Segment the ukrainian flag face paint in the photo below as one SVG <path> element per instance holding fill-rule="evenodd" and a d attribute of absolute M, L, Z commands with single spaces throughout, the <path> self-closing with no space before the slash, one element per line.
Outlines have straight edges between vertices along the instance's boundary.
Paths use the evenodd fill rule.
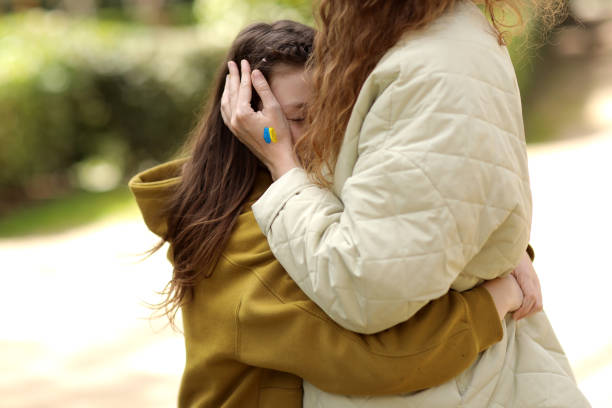
<path fill-rule="evenodd" d="M 270 127 L 271 128 L 266 127 L 265 129 L 264 127 L 264 139 L 267 144 L 273 143 L 277 143 L 277 138 L 276 133 L 274 128 Z"/>

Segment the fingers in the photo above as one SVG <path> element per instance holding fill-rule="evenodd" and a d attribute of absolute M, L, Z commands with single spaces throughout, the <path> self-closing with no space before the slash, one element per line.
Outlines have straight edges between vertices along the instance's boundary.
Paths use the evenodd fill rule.
<path fill-rule="evenodd" d="M 238 96 L 237 107 L 238 111 L 251 111 L 252 86 L 251 85 L 251 71 L 249 63 L 245 60 L 241 60 L 241 78 Z"/>
<path fill-rule="evenodd" d="M 226 76 L 223 93 L 221 99 L 221 106 L 220 108 L 222 117 L 225 124 L 229 127 L 231 119 L 231 112 L 229 98 L 229 75 Z"/>
<path fill-rule="evenodd" d="M 252 84 L 260 98 L 262 102 L 264 109 L 273 109 L 279 107 L 278 101 L 272 92 L 267 81 L 263 75 L 259 70 L 252 71 Z"/>
<path fill-rule="evenodd" d="M 228 62 L 229 77 L 226 82 L 226 91 L 223 93 L 228 95 L 224 100 L 222 96 L 222 115 L 225 122 L 235 135 L 239 135 L 241 129 L 246 128 L 254 112 L 251 106 L 251 98 L 252 94 L 251 87 L 251 73 L 250 66 L 246 60 L 241 60 L 241 69 L 242 73 L 239 72 L 236 64 L 233 60 Z"/>
<path fill-rule="evenodd" d="M 525 305 L 520 308 L 520 309 L 513 313 L 513 316 L 514 320 L 519 320 L 523 318 L 528 317 L 537 312 L 533 305 L 529 306 L 530 305 Z"/>
<path fill-rule="evenodd" d="M 540 291 L 536 284 L 532 281 L 528 281 L 524 279 L 519 279 L 518 281 L 524 294 L 523 302 L 520 308 L 516 310 L 513 314 L 513 318 L 516 320 L 526 317 L 538 312 L 542 309 L 542 303 Z"/>
<path fill-rule="evenodd" d="M 524 293 L 523 301 L 519 309 L 518 309 L 513 313 L 513 317 L 516 321 L 529 315 L 534 313 L 535 298 L 529 293 Z"/>
<path fill-rule="evenodd" d="M 291 132 L 286 119 L 266 80 L 259 71 L 252 72 L 247 61 L 241 61 L 241 74 L 235 62 L 229 60 L 228 65 L 229 74 L 225 84 L 221 99 L 221 114 L 226 124 L 235 137 L 239 140 L 268 167 L 274 180 L 292 168 L 298 166 L 293 151 Z M 264 109 L 255 113 L 251 106 L 253 79 L 257 81 L 256 89 L 262 98 Z M 268 146 L 262 137 L 263 131 L 266 127 L 275 128 L 279 143 Z"/>
<path fill-rule="evenodd" d="M 514 312 L 513 317 L 516 320 L 529 316 L 542 310 L 543 303 L 540 283 L 537 274 L 530 259 L 525 253 L 516 269 L 511 273 L 516 279 L 524 295 L 524 299 L 521 307 Z"/>
<path fill-rule="evenodd" d="M 236 104 L 238 99 L 238 95 L 240 84 L 240 76 L 237 65 L 234 61 L 228 61 L 229 77 L 229 83 L 228 87 L 230 108 L 233 113 L 236 109 Z"/>
<path fill-rule="evenodd" d="M 513 313 L 513 317 L 515 320 L 519 320 L 532 314 L 536 312 L 535 307 L 535 299 L 529 299 L 525 298 L 520 308 Z"/>

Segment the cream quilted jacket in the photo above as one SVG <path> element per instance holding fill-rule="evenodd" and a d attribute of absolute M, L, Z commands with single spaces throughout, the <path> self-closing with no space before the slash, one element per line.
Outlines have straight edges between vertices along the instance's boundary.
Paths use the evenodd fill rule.
<path fill-rule="evenodd" d="M 475 4 L 461 3 L 426 29 L 407 36 L 385 55 L 363 85 L 349 122 L 336 167 L 332 192 L 313 185 L 302 169 L 294 169 L 277 180 L 253 206 L 255 217 L 268 239 L 272 251 L 300 288 L 337 322 L 350 330 L 367 333 L 378 332 L 410 318 L 427 302 L 444 294 L 451 288 L 462 292 L 484 281 L 509 273 L 517 264 L 528 243 L 532 210 L 520 98 L 513 67 L 506 48 L 499 45 L 490 25 Z M 407 396 L 366 399 L 332 395 L 305 384 L 305 407 L 574 407 L 589 406 L 574 382 L 569 364 L 543 312 L 517 323 L 506 318 L 504 339 L 481 355 L 468 372 L 441 386 Z"/>

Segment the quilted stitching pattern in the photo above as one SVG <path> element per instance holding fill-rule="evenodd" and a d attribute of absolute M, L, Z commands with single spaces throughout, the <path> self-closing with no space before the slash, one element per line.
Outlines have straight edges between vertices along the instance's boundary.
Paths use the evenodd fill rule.
<path fill-rule="evenodd" d="M 466 3 L 425 31 L 408 37 L 382 59 L 363 87 L 349 123 L 335 173 L 334 193 L 311 185 L 303 171 L 296 168 L 276 181 L 253 207 L 255 216 L 267 237 L 274 254 L 303 291 L 333 319 L 350 330 L 367 333 L 383 330 L 411 317 L 424 303 L 453 289 L 464 290 L 513 270 L 528 244 L 531 216 L 531 199 L 519 93 L 509 56 L 489 33 L 489 25 L 475 6 Z M 565 357 L 547 350 L 561 350 L 544 314 L 541 318 L 524 321 L 528 328 L 519 336 L 513 321 L 500 344 L 491 347 L 464 375 L 440 387 L 407 396 L 383 398 L 353 398 L 329 395 L 305 383 L 305 407 L 311 407 L 524 406 L 530 398 L 553 401 L 559 406 L 588 407 L 574 383 Z"/>
<path fill-rule="evenodd" d="M 335 181 L 339 197 L 308 184 L 297 170 L 282 182 L 302 185 L 300 189 L 287 195 L 281 187 L 264 195 L 254 207 L 255 215 L 264 228 L 273 252 L 302 290 L 335 320 L 348 329 L 363 332 L 377 332 L 409 319 L 425 302 L 442 295 L 452 288 L 465 291 L 483 279 L 490 279 L 508 272 L 516 265 L 528 242 L 531 213 L 530 193 L 519 96 L 507 54 L 491 39 L 494 49 L 491 64 L 479 48 L 473 49 L 468 42 L 451 43 L 440 41 L 429 47 L 407 45 L 377 68 L 363 87 L 351 121 L 362 126 L 349 126 L 354 132 L 347 132 L 345 144 L 355 142 L 355 149 L 344 149 L 341 165 L 351 169 L 349 178 Z M 259 209 L 264 206 L 276 209 L 265 216 Z M 486 73 L 475 79 L 483 68 Z M 274 196 L 283 197 L 277 203 Z"/>

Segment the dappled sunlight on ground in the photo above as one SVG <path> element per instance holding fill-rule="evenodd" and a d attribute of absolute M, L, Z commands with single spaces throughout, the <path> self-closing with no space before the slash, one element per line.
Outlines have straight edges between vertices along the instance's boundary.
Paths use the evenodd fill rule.
<path fill-rule="evenodd" d="M 163 250 L 141 263 L 139 254 L 154 246 L 156 240 L 139 220 L 116 220 L 49 237 L 0 240 L 0 256 L 4 273 L 4 289 L 0 302 L 3 318 L 0 328 L 0 365 L 4 374 L 0 379 L 2 405 L 16 408 L 35 407 L 174 407 L 184 360 L 182 336 L 164 327 L 164 320 L 149 321 L 150 311 L 142 302 L 159 300 L 153 292 L 161 289 L 169 278 L 170 270 Z M 612 173 L 612 133 L 573 141 L 535 146 L 530 149 L 530 167 L 534 200 L 533 245 L 536 251 L 536 266 L 542 282 L 547 313 L 571 361 L 581 387 L 595 407 L 612 407 L 612 391 L 608 385 L 612 374 L 612 327 L 608 324 L 612 301 L 610 290 L 612 268 L 608 258 L 612 220 L 612 190 L 608 178 Z"/>

